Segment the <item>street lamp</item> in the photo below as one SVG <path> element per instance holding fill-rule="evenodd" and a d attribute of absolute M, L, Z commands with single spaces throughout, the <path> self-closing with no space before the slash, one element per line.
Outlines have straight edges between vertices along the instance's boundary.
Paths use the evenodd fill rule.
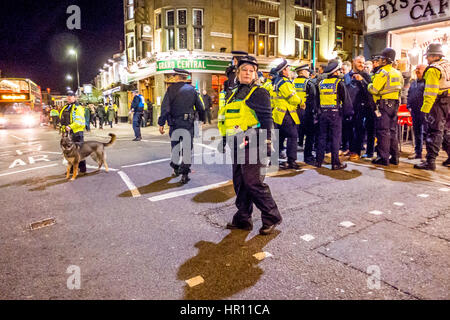
<path fill-rule="evenodd" d="M 68 55 L 75 55 L 77 67 L 77 76 L 78 84 L 78 88 L 80 88 L 79 70 L 78 61 L 78 55 L 77 51 L 73 49 L 69 49 L 68 53 L 70 54 Z"/>

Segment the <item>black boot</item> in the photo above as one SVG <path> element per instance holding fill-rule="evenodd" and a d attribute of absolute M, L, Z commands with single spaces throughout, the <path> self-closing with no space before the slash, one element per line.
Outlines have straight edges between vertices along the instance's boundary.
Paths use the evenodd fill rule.
<path fill-rule="evenodd" d="M 373 164 L 377 164 L 385 166 L 388 166 L 389 165 L 388 161 L 381 158 L 382 157 L 377 157 L 376 159 L 372 160 L 372 161 Z"/>
<path fill-rule="evenodd" d="M 188 174 L 183 174 L 181 179 L 180 182 L 182 184 L 187 184 L 190 179 L 188 176 Z"/>
<path fill-rule="evenodd" d="M 450 165 L 450 156 L 447 160 L 442 163 L 443 166 L 449 167 Z"/>
<path fill-rule="evenodd" d="M 347 166 L 347 164 L 343 163 L 344 164 L 332 165 L 332 170 L 341 170 L 346 168 Z"/>
<path fill-rule="evenodd" d="M 435 162 L 426 160 L 428 161 L 424 161 L 419 164 L 414 165 L 414 168 L 423 170 L 427 170 L 434 171 L 436 168 Z"/>
<path fill-rule="evenodd" d="M 399 164 L 399 160 L 393 157 L 391 157 L 389 161 L 390 164 L 397 165 Z"/>

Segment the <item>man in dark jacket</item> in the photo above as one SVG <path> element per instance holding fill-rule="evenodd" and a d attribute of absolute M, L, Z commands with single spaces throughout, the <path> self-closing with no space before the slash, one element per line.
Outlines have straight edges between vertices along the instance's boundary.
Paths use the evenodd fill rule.
<path fill-rule="evenodd" d="M 212 114 L 211 116 L 212 101 L 211 97 L 208 95 L 206 90 L 203 90 L 202 95 L 202 97 L 205 109 L 206 120 L 207 120 L 210 125 L 211 123 Z"/>
<path fill-rule="evenodd" d="M 143 96 L 139 94 L 138 90 L 133 90 L 134 97 L 132 101 L 129 113 L 129 116 L 133 111 L 133 120 L 132 124 L 135 135 L 135 139 L 132 140 L 134 141 L 138 141 L 142 140 L 141 132 L 140 128 L 144 110 L 144 105 L 145 107 Z"/>
<path fill-rule="evenodd" d="M 364 116 L 366 112 L 365 108 L 370 108 L 370 95 L 367 89 L 368 84 L 371 82 L 370 75 L 364 71 L 365 59 L 363 56 L 358 56 L 353 61 L 353 69 L 348 73 L 344 77 L 345 82 L 353 107 L 354 114 L 352 118 L 351 125 L 350 148 L 350 160 L 359 160 L 360 158 L 363 145 L 363 141 L 365 133 L 364 124 Z"/>
<path fill-rule="evenodd" d="M 413 122 L 413 128 L 415 140 L 415 153 L 407 157 L 410 159 L 422 159 L 423 140 L 424 132 L 425 118 L 425 114 L 421 112 L 421 108 L 423 104 L 423 98 L 425 83 L 423 76 L 426 66 L 424 65 L 418 65 L 416 68 L 415 73 L 418 79 L 411 82 L 407 97 L 407 107 L 411 113 L 412 118 Z"/>
<path fill-rule="evenodd" d="M 171 138 L 172 158 L 170 165 L 174 170 L 175 177 L 182 173 L 181 183 L 185 184 L 190 180 L 188 176 L 190 172 L 191 161 L 191 157 L 193 145 L 194 128 L 195 114 L 197 113 L 200 121 L 205 121 L 205 116 L 204 107 L 196 90 L 188 81 L 189 72 L 182 69 L 174 68 L 176 82 L 169 86 L 163 100 L 161 107 L 161 115 L 158 120 L 159 130 L 161 134 L 165 134 L 164 126 L 167 122 L 170 127 L 169 134 Z M 187 131 L 190 136 L 190 142 L 182 140 Z M 177 135 L 172 139 L 173 134 Z M 181 149 L 179 145 L 181 141 Z"/>

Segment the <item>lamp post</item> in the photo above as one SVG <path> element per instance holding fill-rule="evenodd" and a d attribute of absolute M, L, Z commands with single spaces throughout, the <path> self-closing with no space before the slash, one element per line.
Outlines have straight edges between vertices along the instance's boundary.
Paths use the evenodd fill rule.
<path fill-rule="evenodd" d="M 77 91 L 80 87 L 79 70 L 78 61 L 78 54 L 76 50 L 72 49 L 70 49 L 69 52 L 70 55 L 75 55 L 77 67 L 77 80 L 78 86 Z"/>

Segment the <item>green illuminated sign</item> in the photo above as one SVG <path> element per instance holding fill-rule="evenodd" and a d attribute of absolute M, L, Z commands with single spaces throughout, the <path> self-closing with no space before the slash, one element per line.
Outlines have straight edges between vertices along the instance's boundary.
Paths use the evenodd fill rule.
<path fill-rule="evenodd" d="M 221 71 L 225 71 L 229 64 L 229 61 L 210 60 L 196 59 L 179 59 L 177 60 L 166 60 L 158 61 L 156 70 L 157 72 L 164 71 L 168 71 L 174 69 L 172 68 L 177 68 L 189 70 Z"/>

